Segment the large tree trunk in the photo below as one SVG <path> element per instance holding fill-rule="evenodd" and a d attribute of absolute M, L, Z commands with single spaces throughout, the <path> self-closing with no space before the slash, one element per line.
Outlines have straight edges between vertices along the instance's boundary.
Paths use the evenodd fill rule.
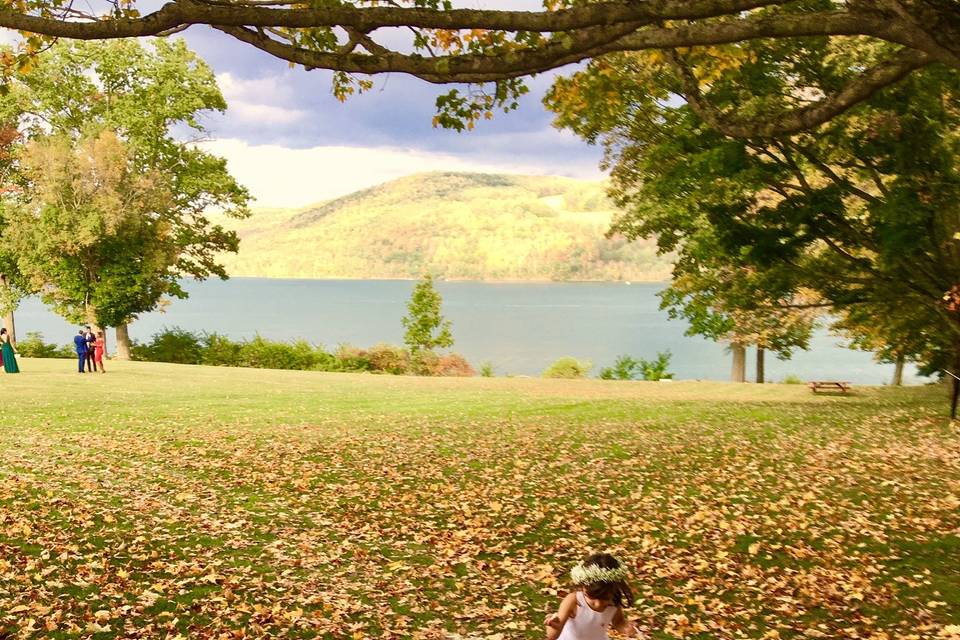
<path fill-rule="evenodd" d="M 95 306 L 88 303 L 85 306 L 85 312 L 86 324 L 90 326 L 95 333 L 99 328 L 97 324 L 97 314 Z"/>
<path fill-rule="evenodd" d="M 765 383 L 765 349 L 758 345 L 756 349 L 756 383 L 761 384 Z"/>
<path fill-rule="evenodd" d="M 128 325 L 124 323 L 117 326 L 116 329 L 116 343 L 117 341 L 116 359 L 121 360 L 131 360 L 130 340 L 128 330 Z"/>
<path fill-rule="evenodd" d="M 13 347 L 16 348 L 17 339 L 16 338 L 16 333 L 14 312 L 12 310 L 3 317 L 3 325 L 7 330 L 10 337 L 10 342 Z"/>
<path fill-rule="evenodd" d="M 905 357 L 902 355 L 898 355 L 895 361 L 895 366 L 892 383 L 893 386 L 902 386 L 903 380 L 903 373 L 905 362 Z"/>
<path fill-rule="evenodd" d="M 951 377 L 952 381 L 951 405 L 950 414 L 951 421 L 957 419 L 958 401 L 960 401 L 960 344 L 958 344 L 955 350 L 953 370 Z"/>
<path fill-rule="evenodd" d="M 731 376 L 732 382 L 746 382 L 746 348 L 742 343 L 733 342 L 730 347 L 733 358 Z"/>
<path fill-rule="evenodd" d="M 4 315 L 3 321 L 3 325 L 7 330 L 10 337 L 10 343 L 15 349 L 17 340 L 16 335 L 14 311 L 12 308 L 8 313 Z M 0 286 L 5 288 L 8 286 L 8 282 L 6 274 L 0 274 Z"/>
<path fill-rule="evenodd" d="M 960 377 L 954 376 L 953 375 L 952 380 L 951 407 L 950 414 L 951 421 L 957 419 L 958 401 L 960 398 Z"/>

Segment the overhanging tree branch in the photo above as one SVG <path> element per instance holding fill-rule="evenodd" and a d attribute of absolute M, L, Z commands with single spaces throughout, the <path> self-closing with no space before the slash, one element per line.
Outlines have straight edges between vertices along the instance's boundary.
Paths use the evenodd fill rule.
<path fill-rule="evenodd" d="M 771 18 L 747 18 L 729 22 L 679 25 L 675 27 L 653 27 L 638 22 L 586 28 L 556 36 L 536 48 L 516 48 L 493 54 L 446 55 L 433 58 L 391 51 L 380 51 L 375 54 L 349 54 L 321 51 L 290 45 L 266 38 L 249 28 L 214 25 L 217 29 L 275 56 L 313 69 L 318 68 L 365 74 L 406 73 L 434 83 L 477 83 L 526 76 L 616 51 L 632 51 L 725 44 L 763 38 L 822 36 L 840 32 L 846 35 L 862 35 L 873 23 L 841 12 L 820 13 Z"/>
<path fill-rule="evenodd" d="M 849 4 L 841 11 L 776 11 L 780 6 L 798 4 L 792 0 L 628 0 L 590 4 L 554 11 L 523 11 L 456 9 L 450 10 L 396 6 L 359 7 L 347 4 L 304 9 L 301 3 L 270 1 L 175 0 L 142 17 L 128 11 L 108 16 L 89 15 L 87 20 L 79 19 L 55 1 L 32 13 L 0 8 L 0 26 L 46 36 L 79 39 L 105 39 L 159 35 L 191 25 L 202 25 L 256 29 L 269 27 L 295 29 L 340 28 L 369 33 L 381 28 L 400 27 L 457 31 L 466 30 L 568 34 L 588 29 L 669 23 L 669 28 L 642 30 L 610 47 L 602 34 L 591 44 L 601 52 L 715 44 L 765 37 L 826 36 L 861 35 L 875 37 L 927 52 L 932 58 L 960 68 L 960 45 L 946 46 L 926 32 L 918 22 L 887 11 L 864 9 L 871 5 Z M 502 51 L 492 57 L 508 58 L 512 51 Z M 754 9 L 764 9 L 764 16 L 757 16 Z M 716 18 L 727 18 L 718 22 L 709 21 Z"/>
<path fill-rule="evenodd" d="M 37 16 L 8 9 L 0 10 L 0 26 L 39 34 L 77 39 L 103 39 L 150 36 L 184 24 L 192 25 L 305 28 L 333 27 L 352 28 L 364 32 L 391 27 L 409 27 L 446 30 L 477 29 L 513 32 L 521 31 L 545 33 L 564 32 L 599 26 L 612 26 L 626 23 L 665 20 L 693 20 L 731 15 L 757 8 L 786 4 L 791 0 L 657 0 L 641 2 L 607 2 L 554 11 L 526 11 L 459 9 L 448 10 L 391 6 L 359 7 L 346 5 L 307 9 L 301 8 L 277 8 L 273 5 L 295 3 L 222 2 L 195 0 L 176 0 L 143 17 L 106 17 L 87 21 L 69 20 L 64 17 Z"/>
<path fill-rule="evenodd" d="M 377 3 L 357 0 L 312 5 L 294 0 L 175 0 L 144 16 L 137 15 L 135 3 L 119 5 L 108 15 L 80 14 L 63 0 L 37 0 L 29 10 L 0 9 L 0 26 L 47 38 L 104 39 L 169 35 L 193 25 L 207 25 L 271 55 L 313 69 L 326 69 L 352 74 L 405 73 L 433 83 L 480 83 L 508 81 L 616 52 L 712 46 L 762 39 L 862 36 L 904 46 L 899 56 L 864 72 L 840 92 L 807 107 L 759 123 L 738 121 L 712 113 L 708 102 L 693 89 L 687 97 L 705 120 L 714 122 L 723 132 L 740 137 L 788 134 L 822 123 L 917 69 L 937 61 L 960 70 L 960 8 L 955 0 L 865 0 L 861 2 L 835 2 L 833 11 L 798 0 L 611 0 L 556 10 L 526 11 L 430 8 L 407 5 L 404 0 Z M 409 28 L 417 35 L 412 50 L 395 50 L 378 43 L 378 29 Z M 34 55 L 40 45 L 31 39 L 23 55 Z M 435 49 L 429 43 L 434 36 L 443 44 Z M 508 104 L 512 96 L 498 100 Z"/>
<path fill-rule="evenodd" d="M 310 69 L 325 69 L 372 75 L 391 72 L 408 74 L 433 83 L 481 83 L 520 77 L 545 71 L 597 55 L 628 33 L 634 32 L 636 24 L 626 24 L 613 27 L 592 27 L 575 33 L 565 38 L 556 38 L 537 49 L 516 49 L 500 55 L 469 54 L 442 56 L 433 58 L 395 52 L 375 44 L 371 48 L 368 42 L 361 42 L 371 53 L 340 53 L 322 52 L 281 42 L 247 28 L 215 25 L 215 28 L 272 55 L 304 66 Z"/>

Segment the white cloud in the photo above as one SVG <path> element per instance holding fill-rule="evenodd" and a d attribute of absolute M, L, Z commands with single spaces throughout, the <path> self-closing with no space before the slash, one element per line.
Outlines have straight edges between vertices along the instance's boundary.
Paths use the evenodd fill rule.
<path fill-rule="evenodd" d="M 13 46 L 17 45 L 22 41 L 22 37 L 18 31 L 6 28 L 0 28 L 0 45 Z"/>
<path fill-rule="evenodd" d="M 273 75 L 249 79 L 239 78 L 228 72 L 216 74 L 217 83 L 226 97 L 247 100 L 277 99 L 286 100 L 292 97 L 292 93 L 287 77 Z"/>
<path fill-rule="evenodd" d="M 227 159 L 229 171 L 252 192 L 258 207 L 298 207 L 337 197 L 407 175 L 430 171 L 466 171 L 529 174 L 549 174 L 542 166 L 519 163 L 475 162 L 452 155 L 399 148 L 373 148 L 338 146 L 324 146 L 296 149 L 275 145 L 252 145 L 239 139 L 221 139 L 199 143 L 203 149 Z M 578 177 L 599 178 L 600 174 L 595 169 L 582 171 Z"/>
<path fill-rule="evenodd" d="M 216 76 L 218 84 L 227 102 L 229 116 L 239 121 L 256 123 L 262 126 L 291 124 L 307 117 L 307 111 L 283 105 L 294 98 L 288 82 L 275 76 L 247 79 L 238 78 L 229 73 L 221 73 Z"/>
<path fill-rule="evenodd" d="M 307 111 L 265 104 L 236 101 L 228 102 L 229 113 L 232 117 L 240 121 L 257 123 L 261 125 L 285 125 L 300 121 L 306 117 Z"/>

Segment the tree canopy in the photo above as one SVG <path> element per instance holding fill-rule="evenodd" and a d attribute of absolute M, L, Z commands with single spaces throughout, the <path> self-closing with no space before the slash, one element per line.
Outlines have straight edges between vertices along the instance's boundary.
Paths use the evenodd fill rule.
<path fill-rule="evenodd" d="M 614 197 L 625 212 L 613 228 L 631 237 L 657 237 L 661 250 L 678 252 L 674 288 L 667 300 L 688 312 L 706 335 L 720 335 L 729 325 L 708 312 L 718 299 L 746 312 L 821 305 L 843 315 L 842 327 L 862 344 L 892 355 L 907 356 L 931 368 L 960 369 L 960 314 L 950 305 L 960 274 L 960 77 L 944 68 L 928 68 L 873 96 L 858 109 L 838 116 L 815 132 L 763 138 L 735 138 L 717 129 L 694 103 L 672 99 L 687 83 L 709 83 L 717 106 L 747 113 L 764 112 L 771 94 L 788 95 L 796 85 L 820 96 L 845 83 L 861 64 L 883 54 L 884 45 L 867 47 L 814 39 L 796 43 L 754 43 L 718 57 L 704 52 L 621 54 L 592 62 L 586 69 L 557 83 L 547 100 L 562 125 L 605 145 L 614 180 Z"/>
<path fill-rule="evenodd" d="M 545 0 L 542 11 L 516 11 L 454 8 L 451 0 L 410 0 L 385 4 L 364 1 L 307 4 L 292 0 L 175 0 L 144 14 L 136 0 L 113 3 L 111 12 L 84 11 L 68 0 L 32 0 L 0 10 L 0 25 L 28 34 L 22 54 L 7 59 L 9 68 L 31 65 L 30 58 L 52 38 L 105 39 L 168 35 L 193 25 L 205 25 L 271 55 L 311 69 L 335 70 L 334 90 L 341 98 L 370 84 L 352 74 L 406 73 L 433 83 L 493 84 L 492 90 L 462 93 L 456 90 L 438 99 L 438 124 L 459 128 L 498 107 L 510 109 L 524 89 L 520 78 L 617 52 L 709 47 L 760 40 L 778 41 L 812 37 L 888 43 L 887 52 L 831 91 L 773 113 L 757 114 L 730 124 L 728 130 L 743 134 L 790 132 L 825 122 L 913 72 L 939 63 L 960 70 L 960 5 L 954 0 L 612 0 L 601 2 L 574 0 Z M 689 85 L 682 90 L 703 114 L 710 111 L 710 91 Z M 402 26 L 413 34 L 406 44 L 394 45 L 397 39 L 383 35 Z"/>
<path fill-rule="evenodd" d="M 2 212 L 6 221 L 0 253 L 9 257 L 24 282 L 67 318 L 109 326 L 123 325 L 138 314 L 156 308 L 164 296 L 186 297 L 180 281 L 185 278 L 227 277 L 216 255 L 237 249 L 238 237 L 206 217 L 212 207 L 230 216 L 246 216 L 247 192 L 230 176 L 224 161 L 172 136 L 171 129 L 176 126 L 202 133 L 198 116 L 206 110 L 222 110 L 226 107 L 211 70 L 179 41 L 159 41 L 149 50 L 132 40 L 108 43 L 57 44 L 31 73 L 19 78 L 0 102 L 0 115 L 17 125 L 25 144 L 15 152 Z"/>
<path fill-rule="evenodd" d="M 163 277 L 157 277 L 176 256 L 177 248 L 163 215 L 171 205 L 170 194 L 157 170 L 145 174 L 134 169 L 127 146 L 111 130 L 104 130 L 96 135 L 89 135 L 76 142 L 64 134 L 39 138 L 27 145 L 21 168 L 31 187 L 31 194 L 21 206 L 8 209 L 9 225 L 3 242 L 15 252 L 19 270 L 67 320 L 112 326 L 128 321 L 132 313 L 151 309 L 168 289 Z"/>

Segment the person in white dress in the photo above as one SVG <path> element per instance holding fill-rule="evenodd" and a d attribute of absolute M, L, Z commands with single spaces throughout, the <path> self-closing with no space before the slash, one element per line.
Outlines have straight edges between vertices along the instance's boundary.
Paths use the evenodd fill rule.
<path fill-rule="evenodd" d="M 627 570 L 614 556 L 604 553 L 591 555 L 571 570 L 571 579 L 576 588 L 563 599 L 557 612 L 546 617 L 547 640 L 607 640 L 610 628 L 629 637 L 641 637 L 637 629 L 624 615 L 623 609 L 632 603 L 633 597 L 627 581 Z"/>

